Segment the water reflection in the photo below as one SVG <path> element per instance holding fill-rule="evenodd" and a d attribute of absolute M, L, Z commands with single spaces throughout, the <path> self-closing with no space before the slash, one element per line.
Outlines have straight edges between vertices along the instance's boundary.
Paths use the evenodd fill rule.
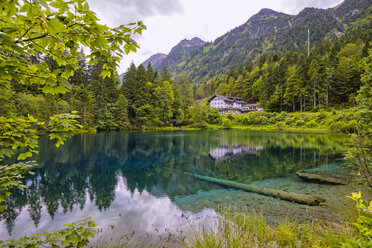
<path fill-rule="evenodd" d="M 182 226 L 190 226 L 186 224 L 198 225 L 201 221 L 205 221 L 208 219 L 199 219 L 200 216 L 216 216 L 215 210 L 210 209 L 206 209 L 199 213 L 184 212 L 177 207 L 168 197 L 157 197 L 145 190 L 140 193 L 137 189 L 133 192 L 128 189 L 126 179 L 121 176 L 117 176 L 117 185 L 114 190 L 115 199 L 111 203 L 110 208 L 101 212 L 94 199 L 90 199 L 89 192 L 86 192 L 85 202 L 81 205 L 77 204 L 71 205 L 69 211 L 65 211 L 64 207 L 60 205 L 56 210 L 51 219 L 50 214 L 47 204 L 39 202 L 38 213 L 38 222 L 36 226 L 34 221 L 31 221 L 29 216 L 33 210 L 32 205 L 19 210 L 17 220 L 17 225 L 14 226 L 13 232 L 18 236 L 23 236 L 30 235 L 30 229 L 33 232 L 39 232 L 64 228 L 65 221 L 71 222 L 91 216 L 98 224 L 98 228 L 107 229 L 112 226 L 121 233 L 131 233 L 135 231 L 137 235 L 149 234 L 157 239 L 157 236 L 166 234 L 168 229 L 171 232 L 176 233 L 180 231 Z M 2 240 L 11 238 L 8 233 L 1 231 L 0 236 L 1 241 Z"/>
<path fill-rule="evenodd" d="M 234 145 L 230 147 L 227 145 L 221 145 L 218 147 L 210 150 L 209 152 L 209 156 L 216 161 L 222 161 L 227 160 L 238 159 L 244 156 L 244 155 L 249 154 L 256 155 L 258 151 L 264 150 L 263 149 L 263 148 L 259 146 L 260 147 L 253 147 L 238 145 Z"/>
<path fill-rule="evenodd" d="M 71 139 L 60 149 L 54 148 L 46 136 L 40 140 L 40 155 L 37 159 L 39 166 L 34 170 L 36 175 L 27 177 L 25 182 L 28 187 L 23 191 L 14 191 L 7 203 L 7 210 L 0 215 L 0 239 L 7 238 L 11 235 L 20 236 L 34 232 L 62 227 L 62 223 L 71 222 L 91 215 L 101 226 L 111 221 L 119 222 L 119 214 L 128 219 L 140 218 L 141 222 L 134 225 L 136 230 L 144 231 L 155 219 L 158 224 L 169 222 L 168 217 L 180 214 L 180 210 L 171 201 L 176 197 L 219 188 L 218 186 L 194 179 L 189 173 L 194 173 L 243 182 L 250 182 L 267 178 L 279 177 L 301 169 L 314 167 L 334 161 L 342 156 L 341 152 L 347 139 L 341 136 L 273 133 L 246 131 L 211 131 L 195 132 L 107 133 L 77 136 Z M 151 207 L 162 208 L 159 212 Z"/>

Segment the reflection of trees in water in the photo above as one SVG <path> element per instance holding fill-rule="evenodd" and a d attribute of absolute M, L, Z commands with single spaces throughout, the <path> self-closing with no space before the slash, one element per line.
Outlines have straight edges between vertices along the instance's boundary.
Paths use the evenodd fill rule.
<path fill-rule="evenodd" d="M 209 131 L 204 132 L 167 132 L 145 133 L 105 133 L 94 135 L 83 135 L 72 138 L 61 149 L 55 149 L 50 143 L 46 137 L 40 140 L 40 155 L 38 161 L 39 167 L 35 169 L 36 175 L 26 177 L 28 188 L 23 191 L 15 191 L 7 203 L 7 209 L 0 217 L 6 221 L 6 225 L 10 234 L 14 226 L 14 221 L 24 207 L 28 205 L 28 209 L 30 217 L 36 226 L 40 223 L 42 202 L 46 205 L 48 214 L 53 218 L 60 206 L 63 212 L 67 212 L 77 206 L 83 210 L 87 195 L 101 212 L 108 208 L 114 200 L 118 172 L 126 178 L 127 186 L 133 193 L 136 189 L 141 192 L 145 189 L 155 195 L 167 194 L 171 199 L 177 195 L 184 195 L 195 193 L 200 190 L 208 190 L 217 188 L 217 186 L 193 179 L 182 172 L 195 173 L 238 181 L 252 181 L 266 178 L 282 176 L 290 172 L 323 164 L 339 154 L 345 140 L 342 136 L 320 135 L 308 135 L 241 131 Z M 247 154 L 219 162 L 212 159 L 208 156 L 209 151 L 221 146 L 234 146 L 263 147 L 255 154 Z"/>

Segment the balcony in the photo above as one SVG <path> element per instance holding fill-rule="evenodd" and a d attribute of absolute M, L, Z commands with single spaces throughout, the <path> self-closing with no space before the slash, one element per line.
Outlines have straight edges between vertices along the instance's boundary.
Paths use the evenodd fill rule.
<path fill-rule="evenodd" d="M 255 111 L 258 109 L 255 107 L 242 107 L 241 111 L 244 112 Z"/>

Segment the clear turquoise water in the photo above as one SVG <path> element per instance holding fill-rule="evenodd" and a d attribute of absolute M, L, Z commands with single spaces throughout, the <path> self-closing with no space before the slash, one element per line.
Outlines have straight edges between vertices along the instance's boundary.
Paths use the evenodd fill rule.
<path fill-rule="evenodd" d="M 122 132 L 104 133 L 77 136 L 71 139 L 62 147 L 58 149 L 45 137 L 40 140 L 40 154 L 37 158 L 38 167 L 34 169 L 35 175 L 26 177 L 25 183 L 29 187 L 24 191 L 14 191 L 8 202 L 7 209 L 0 217 L 0 239 L 13 238 L 47 230 L 62 228 L 64 223 L 72 222 L 88 216 L 92 216 L 101 228 L 113 225 L 121 232 L 151 233 L 155 230 L 175 230 L 187 222 L 185 215 L 195 218 L 208 215 L 214 216 L 217 204 L 204 205 L 203 197 L 228 192 L 233 197 L 236 191 L 224 189 L 218 186 L 197 180 L 188 174 L 193 173 L 248 183 L 283 177 L 299 170 L 313 168 L 323 165 L 340 163 L 347 138 L 339 135 L 281 133 L 258 131 L 230 131 L 191 131 L 127 133 Z M 188 208 L 184 200 L 176 199 L 194 199 L 197 195 L 198 210 Z"/>

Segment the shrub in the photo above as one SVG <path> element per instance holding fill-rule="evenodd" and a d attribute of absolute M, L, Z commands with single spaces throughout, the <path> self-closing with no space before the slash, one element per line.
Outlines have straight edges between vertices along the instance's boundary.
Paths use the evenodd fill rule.
<path fill-rule="evenodd" d="M 284 121 L 288 115 L 288 113 L 287 113 L 283 111 L 284 112 L 279 113 L 281 114 L 276 114 L 276 116 L 273 116 L 271 119 L 275 121 L 275 122 Z"/>
<path fill-rule="evenodd" d="M 251 123 L 249 116 L 245 116 L 247 115 L 243 116 L 241 119 L 241 123 L 244 125 L 250 125 Z"/>
<path fill-rule="evenodd" d="M 284 122 L 277 122 L 275 125 L 278 130 L 284 130 L 286 126 Z"/>
<path fill-rule="evenodd" d="M 305 122 L 303 120 L 299 120 L 295 122 L 295 127 L 300 127 L 305 125 Z"/>
<path fill-rule="evenodd" d="M 209 108 L 208 115 L 208 121 L 206 121 L 210 124 L 219 124 L 221 123 L 221 119 L 222 119 L 221 115 L 220 115 L 218 110 L 214 108 Z"/>
<path fill-rule="evenodd" d="M 339 131 L 343 133 L 351 133 L 355 131 L 355 123 L 353 122 L 343 122 L 339 121 L 335 123 L 332 123 L 329 127 L 330 129 L 335 131 Z"/>
<path fill-rule="evenodd" d="M 306 127 L 311 128 L 313 128 L 318 127 L 318 123 L 314 120 L 310 120 L 310 121 L 306 123 Z"/>
<path fill-rule="evenodd" d="M 224 129 L 231 129 L 232 127 L 232 123 L 230 119 L 226 118 L 222 121 L 222 125 Z"/>
<path fill-rule="evenodd" d="M 86 247 L 89 242 L 89 238 L 93 238 L 96 232 L 94 228 L 96 224 L 91 218 L 87 218 L 70 224 L 65 224 L 66 228 L 56 231 L 46 232 L 39 234 L 34 234 L 29 237 L 23 237 L 17 240 L 0 241 L 0 247 L 65 247 Z"/>
<path fill-rule="evenodd" d="M 230 110 L 227 116 L 228 119 L 232 121 L 234 118 L 234 117 L 231 113 L 231 112 Z"/>
<path fill-rule="evenodd" d="M 355 206 L 358 212 L 358 216 L 356 220 L 353 224 L 356 228 L 358 232 L 360 237 L 360 238 L 359 242 L 363 244 L 361 247 L 372 247 L 372 201 L 370 202 L 368 206 L 367 207 L 361 197 L 361 193 L 360 191 L 357 193 L 352 193 L 352 196 L 347 196 L 355 202 Z"/>
<path fill-rule="evenodd" d="M 269 122 L 268 118 L 264 116 L 260 116 L 258 120 L 258 123 L 256 124 L 263 125 L 267 125 Z"/>
<path fill-rule="evenodd" d="M 285 123 L 285 124 L 289 126 L 293 126 L 294 124 L 298 119 L 298 117 L 296 116 L 290 116 L 286 118 Z"/>

